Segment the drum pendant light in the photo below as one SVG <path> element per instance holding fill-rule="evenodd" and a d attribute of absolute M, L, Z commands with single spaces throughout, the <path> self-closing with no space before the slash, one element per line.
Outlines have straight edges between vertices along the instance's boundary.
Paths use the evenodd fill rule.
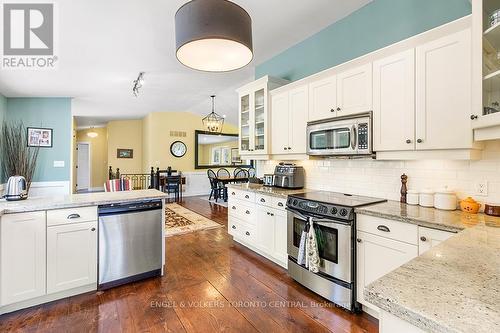
<path fill-rule="evenodd" d="M 235 70 L 245 66 L 252 61 L 253 55 L 251 17 L 244 9 L 231 1 L 223 0 L 192 0 L 180 7 L 175 15 L 176 53 L 177 59 L 186 66 L 197 70 L 213 72 L 222 72 Z"/>

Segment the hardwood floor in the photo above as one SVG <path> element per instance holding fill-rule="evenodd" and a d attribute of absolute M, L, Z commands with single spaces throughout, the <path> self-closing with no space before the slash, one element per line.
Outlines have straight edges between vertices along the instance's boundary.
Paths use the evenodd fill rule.
<path fill-rule="evenodd" d="M 288 277 L 286 271 L 242 246 L 234 243 L 224 227 L 222 228 L 176 236 L 167 239 L 167 271 L 165 276 L 115 288 L 102 292 L 89 293 L 0 316 L 0 332 L 219 332 L 378 332 L 378 321 L 366 314 L 354 315 L 335 307 Z M 182 205 L 223 225 L 227 226 L 227 208 L 196 198 L 185 198 Z"/>

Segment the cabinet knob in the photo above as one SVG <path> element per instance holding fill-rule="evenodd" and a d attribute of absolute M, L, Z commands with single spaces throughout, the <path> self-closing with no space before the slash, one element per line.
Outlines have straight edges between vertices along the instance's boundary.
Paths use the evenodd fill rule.
<path fill-rule="evenodd" d="M 330 111 L 331 112 L 335 112 L 335 109 L 332 108 Z"/>
<path fill-rule="evenodd" d="M 91 231 L 95 231 L 97 229 L 95 228 L 91 228 Z"/>
<path fill-rule="evenodd" d="M 470 118 L 472 120 L 478 119 L 478 115 L 471 115 Z"/>
<path fill-rule="evenodd" d="M 235 194 L 235 192 L 233 192 L 230 194 L 234 196 Z"/>
<path fill-rule="evenodd" d="M 266 201 L 264 200 L 266 199 L 262 198 L 259 200 L 264 203 Z"/>
<path fill-rule="evenodd" d="M 407 144 L 411 144 L 412 141 L 409 139 L 407 139 L 406 142 Z"/>
<path fill-rule="evenodd" d="M 236 226 L 234 225 L 232 225 L 232 229 L 236 229 Z"/>
<path fill-rule="evenodd" d="M 248 236 L 250 236 L 250 232 L 247 231 L 245 234 Z"/>
<path fill-rule="evenodd" d="M 270 216 L 274 216 L 274 213 L 270 213 Z"/>
<path fill-rule="evenodd" d="M 421 139 L 417 139 L 417 143 L 421 143 L 424 141 Z"/>
<path fill-rule="evenodd" d="M 420 239 L 423 243 L 424 242 L 428 240 L 427 239 L 425 236 L 421 236 Z"/>
<path fill-rule="evenodd" d="M 250 211 L 248 210 L 247 209 L 245 213 L 248 215 L 250 214 Z"/>
<path fill-rule="evenodd" d="M 293 148 L 289 147 L 288 146 L 288 150 L 291 150 Z"/>
<path fill-rule="evenodd" d="M 278 205 L 279 207 L 283 207 L 283 203 L 281 202 L 279 202 Z"/>
<path fill-rule="evenodd" d="M 246 197 L 244 198 L 249 199 L 249 196 L 247 195 L 244 196 Z"/>
<path fill-rule="evenodd" d="M 267 215 L 271 215 L 269 214 L 271 213 L 267 212 L 266 211 Z"/>
<path fill-rule="evenodd" d="M 341 111 L 341 108 L 339 107 L 338 106 L 336 110 L 338 111 Z"/>
<path fill-rule="evenodd" d="M 231 209 L 236 210 L 236 207 L 234 206 L 231 207 L 233 208 Z"/>
<path fill-rule="evenodd" d="M 358 238 L 355 240 L 359 243 L 363 242 L 362 241 L 362 239 Z"/>

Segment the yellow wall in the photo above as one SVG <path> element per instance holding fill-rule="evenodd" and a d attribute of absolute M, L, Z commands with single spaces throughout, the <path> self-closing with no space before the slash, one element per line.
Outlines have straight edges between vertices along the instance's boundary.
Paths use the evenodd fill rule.
<path fill-rule="evenodd" d="M 121 120 L 117 121 L 110 121 L 107 126 L 108 134 L 108 151 L 107 155 L 108 165 L 114 169 L 119 168 L 121 174 L 130 173 L 142 173 L 143 152 L 143 137 L 142 120 Z M 129 159 L 122 158 L 118 159 L 117 156 L 117 149 L 133 149 L 133 158 Z"/>
<path fill-rule="evenodd" d="M 107 128 L 95 128 L 91 130 L 98 133 L 98 136 L 94 138 L 88 137 L 87 134 L 91 129 L 77 130 L 77 142 L 90 142 L 91 176 L 91 187 L 96 188 L 102 187 L 108 176 L 108 170 L 107 156 L 108 152 L 107 135 Z"/>
<path fill-rule="evenodd" d="M 149 172 L 151 166 L 164 169 L 171 165 L 173 169 L 185 172 L 195 170 L 194 166 L 195 154 L 195 130 L 203 130 L 202 123 L 202 116 L 187 112 L 157 112 L 148 114 L 143 121 L 143 145 L 144 149 L 143 158 L 143 172 Z M 186 154 L 181 158 L 174 157 L 170 152 L 170 145 L 177 140 L 184 142 L 188 148 Z M 230 124 L 224 124 L 223 133 L 238 133 L 237 127 Z M 170 131 L 181 131 L 186 132 L 186 137 L 174 137 L 170 136 Z"/>

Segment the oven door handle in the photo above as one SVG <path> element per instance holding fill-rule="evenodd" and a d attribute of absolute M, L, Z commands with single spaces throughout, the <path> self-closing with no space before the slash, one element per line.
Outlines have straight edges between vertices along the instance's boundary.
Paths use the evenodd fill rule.
<path fill-rule="evenodd" d="M 352 125 L 351 130 L 351 146 L 352 150 L 356 150 L 357 142 L 357 134 L 356 125 Z"/>
<path fill-rule="evenodd" d="M 352 224 L 348 221 L 342 221 L 334 219 L 330 219 L 324 216 L 322 216 L 312 213 L 306 213 L 310 216 L 307 216 L 297 210 L 287 207 L 285 208 L 305 222 L 309 222 L 311 219 L 313 223 L 315 223 L 321 225 L 328 226 L 328 223 L 331 223 L 345 225 L 349 226 Z"/>

